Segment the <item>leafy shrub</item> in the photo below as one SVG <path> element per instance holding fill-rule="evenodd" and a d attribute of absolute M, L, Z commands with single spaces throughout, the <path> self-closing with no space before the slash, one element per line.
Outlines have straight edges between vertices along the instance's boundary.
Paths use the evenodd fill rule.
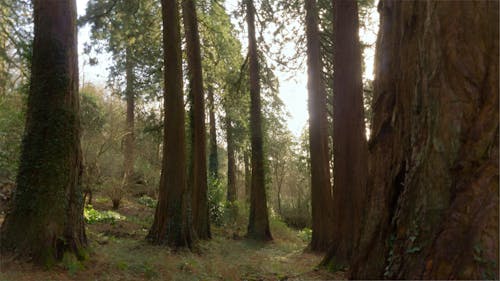
<path fill-rule="evenodd" d="M 109 223 L 114 224 L 116 221 L 125 219 L 125 217 L 120 215 L 119 213 L 112 211 L 99 211 L 94 209 L 92 205 L 86 205 L 84 209 L 84 216 L 85 222 L 89 224 L 98 223 Z"/>
<path fill-rule="evenodd" d="M 208 189 L 208 194 L 209 214 L 211 222 L 218 226 L 222 226 L 224 222 L 224 213 L 225 205 L 223 185 L 222 185 L 220 180 L 213 178 L 209 178 Z"/>
<path fill-rule="evenodd" d="M 144 195 L 138 199 L 138 202 L 141 204 L 150 208 L 152 208 L 156 207 L 157 202 L 158 201 L 146 195 Z"/>
<path fill-rule="evenodd" d="M 311 217 L 310 209 L 305 206 L 301 207 L 289 206 L 283 206 L 280 215 L 283 220 L 288 226 L 300 229 L 306 228 L 310 228 L 312 224 Z"/>
<path fill-rule="evenodd" d="M 124 182 L 120 183 L 117 179 L 113 178 L 109 178 L 109 179 L 105 181 L 104 188 L 104 192 L 111 200 L 113 205 L 113 209 L 115 210 L 119 208 L 120 204 L 121 201 L 125 194 Z"/>
<path fill-rule="evenodd" d="M 312 229 L 308 228 L 303 228 L 305 229 L 300 230 L 298 236 L 299 234 L 300 239 L 301 239 L 305 242 L 310 242 L 312 238 Z"/>

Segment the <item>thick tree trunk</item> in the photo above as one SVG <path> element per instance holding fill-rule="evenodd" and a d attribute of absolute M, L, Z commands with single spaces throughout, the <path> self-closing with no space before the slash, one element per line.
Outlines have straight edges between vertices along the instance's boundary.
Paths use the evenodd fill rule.
<path fill-rule="evenodd" d="M 333 229 L 331 226 L 332 222 L 332 195 L 330 177 L 328 153 L 328 127 L 326 105 L 326 93 L 322 78 L 322 65 L 320 53 L 320 39 L 318 27 L 318 13 L 316 5 L 316 0 L 305 0 L 306 20 L 307 52 L 308 73 L 309 111 L 309 135 L 311 163 L 311 187 L 312 221 L 312 237 L 310 247 L 312 251 L 326 251 L 330 245 Z"/>
<path fill-rule="evenodd" d="M 207 187 L 206 139 L 205 122 L 205 109 L 200 44 L 196 11 L 194 0 L 183 0 L 182 5 L 183 16 L 186 41 L 190 95 L 192 99 L 191 118 L 191 136 L 190 179 L 189 179 L 191 194 L 191 202 L 193 226 L 199 239 L 209 239 L 211 235 L 210 230 Z"/>
<path fill-rule="evenodd" d="M 236 186 L 236 171 L 235 152 L 234 145 L 233 130 L 230 118 L 226 118 L 226 125 L 227 147 L 228 167 L 227 174 L 228 178 L 227 195 L 227 201 L 233 204 L 236 200 L 237 193 Z"/>
<path fill-rule="evenodd" d="M 134 158 L 135 142 L 134 126 L 135 112 L 134 114 L 135 106 L 134 81 L 135 81 L 131 50 L 128 46 L 126 49 L 126 88 L 125 92 L 126 100 L 126 134 L 124 138 L 124 176 L 128 185 L 130 184 L 133 176 L 134 170 L 134 164 L 135 156 Z"/>
<path fill-rule="evenodd" d="M 360 279 L 390 278 L 397 279 L 498 279 L 498 201 L 498 138 L 499 74 L 498 70 L 499 6 L 498 1 L 416 1 L 381 1 L 379 8 L 381 15 L 381 28 L 377 44 L 376 75 L 373 106 L 374 112 L 370 145 L 370 179 L 367 190 L 369 197 L 364 227 L 359 250 L 350 277 Z"/>
<path fill-rule="evenodd" d="M 213 89 L 209 84 L 208 89 L 208 94 L 209 118 L 209 172 L 209 176 L 212 180 L 216 180 L 219 178 L 218 175 L 219 164 L 218 163 L 217 140 L 216 130 L 215 109 L 214 93 Z"/>
<path fill-rule="evenodd" d="M 76 16 L 76 1 L 42 0 L 34 0 L 34 14 L 35 36 L 33 48 L 32 73 L 25 134 L 23 142 L 21 158 L 12 210 L 6 217 L 1 230 L 1 240 L 2 250 L 9 250 L 21 255 L 32 256 L 37 263 L 49 266 L 69 253 L 82 260 L 85 256 L 86 238 L 83 217 L 83 205 L 81 185 L 82 163 L 80 140 Z"/>
<path fill-rule="evenodd" d="M 165 79 L 164 106 L 165 110 L 164 131 L 164 145 L 158 202 L 153 223 L 147 238 L 154 244 L 165 244 L 171 247 L 191 247 L 193 240 L 193 232 L 188 210 L 187 190 L 186 167 L 185 134 L 184 124 L 185 117 L 183 97 L 181 40 L 179 19 L 178 2 L 170 0 L 162 0 L 163 36 L 165 71 Z"/>
<path fill-rule="evenodd" d="M 247 21 L 249 45 L 248 49 L 249 55 L 250 97 L 251 97 L 250 120 L 252 154 L 251 159 L 252 174 L 251 181 L 250 213 L 247 237 L 259 240 L 273 240 L 270 232 L 267 205 L 265 183 L 263 141 L 260 92 L 259 63 L 258 61 L 257 44 L 255 34 L 255 8 L 252 0 L 246 0 Z"/>
<path fill-rule="evenodd" d="M 334 170 L 333 207 L 333 231 L 332 244 L 324 263 L 329 263 L 335 267 L 341 267 L 349 264 L 359 237 L 362 224 L 362 215 L 364 207 L 366 188 L 367 162 L 367 147 L 365 134 L 361 58 L 361 52 L 358 35 L 359 28 L 357 2 L 349 0 L 334 0 L 334 76 L 334 120 L 333 124 Z"/>

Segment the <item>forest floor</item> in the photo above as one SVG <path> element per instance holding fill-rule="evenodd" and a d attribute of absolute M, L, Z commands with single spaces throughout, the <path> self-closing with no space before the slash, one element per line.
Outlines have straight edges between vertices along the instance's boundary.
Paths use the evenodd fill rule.
<path fill-rule="evenodd" d="M 86 215 L 90 217 L 92 223 L 87 223 L 87 234 L 91 249 L 90 258 L 82 263 L 69 259 L 49 270 L 34 266 L 30 263 L 17 261 L 5 255 L 0 258 L 0 281 L 23 280 L 35 281 L 54 280 L 204 280 L 333 280 L 344 279 L 344 274 L 340 272 L 333 274 L 316 268 L 323 255 L 305 251 L 308 242 L 301 236 L 299 231 L 288 228 L 283 222 L 271 218 L 271 229 L 274 238 L 273 242 L 264 243 L 243 239 L 245 227 L 242 221 L 221 227 L 212 227 L 212 240 L 198 242 L 193 251 L 184 251 L 172 252 L 169 248 L 150 245 L 144 238 L 152 221 L 154 211 L 153 204 L 145 204 L 134 198 L 124 199 L 120 208 L 115 212 L 111 211 L 111 204 L 103 198 L 98 197 L 94 201 L 94 206 L 86 211 Z"/>

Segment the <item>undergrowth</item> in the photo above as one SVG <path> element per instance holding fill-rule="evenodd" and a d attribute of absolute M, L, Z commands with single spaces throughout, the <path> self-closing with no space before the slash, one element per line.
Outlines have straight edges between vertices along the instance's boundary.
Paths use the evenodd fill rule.
<path fill-rule="evenodd" d="M 65 258 L 57 270 L 49 271 L 39 270 L 27 264 L 18 263 L 2 264 L 1 280 L 154 280 L 281 280 L 309 272 L 319 263 L 322 256 L 303 251 L 308 242 L 309 230 L 297 231 L 290 228 L 276 216 L 270 217 L 270 226 L 274 240 L 266 243 L 245 239 L 246 228 L 248 220 L 248 205 L 240 202 L 222 208 L 220 226 L 212 225 L 212 240 L 198 242 L 193 251 L 181 250 L 175 252 L 166 247 L 152 245 L 146 242 L 145 237 L 152 222 L 154 212 L 153 201 L 146 197 L 136 198 L 125 198 L 123 205 L 117 212 L 109 211 L 110 203 L 102 204 L 97 196 L 95 206 L 89 205 L 85 207 L 85 219 L 87 223 L 87 234 L 92 253 L 88 259 L 80 263 L 69 258 Z"/>

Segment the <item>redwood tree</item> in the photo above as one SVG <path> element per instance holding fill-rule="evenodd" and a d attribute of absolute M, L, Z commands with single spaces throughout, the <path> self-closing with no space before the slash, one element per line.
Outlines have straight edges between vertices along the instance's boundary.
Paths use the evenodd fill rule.
<path fill-rule="evenodd" d="M 235 154 L 234 131 L 231 118 L 230 118 L 228 110 L 226 110 L 226 130 L 227 152 L 228 161 L 227 174 L 227 194 L 226 198 L 228 202 L 233 203 L 237 200 L 236 178 L 236 163 Z"/>
<path fill-rule="evenodd" d="M 377 279 L 383 277 L 393 279 L 498 279 L 499 199 L 498 195 L 499 81 L 498 61 L 499 49 L 499 1 L 389 1 L 385 0 L 380 2 L 381 22 L 377 45 L 376 72 L 373 107 L 372 137 L 369 144 L 370 151 L 367 213 L 359 250 L 352 268 L 351 277 L 357 279 Z"/>
<path fill-rule="evenodd" d="M 205 107 L 203 85 L 203 81 L 198 23 L 195 4 L 195 0 L 184 0 L 182 3 L 183 19 L 186 39 L 187 57 L 191 105 L 191 127 L 192 129 L 190 143 L 191 141 L 190 160 L 190 171 L 189 188 L 191 192 L 191 203 L 193 226 L 198 238 L 203 239 L 207 239 L 211 237 L 210 228 L 207 189 L 206 139 L 205 120 Z"/>
<path fill-rule="evenodd" d="M 83 198 L 81 190 L 82 161 L 80 143 L 80 124 L 79 113 L 76 8 L 75 0 L 64 1 L 56 0 L 34 0 L 34 21 L 35 33 L 31 71 L 31 82 L 28 102 L 27 117 L 20 164 L 17 179 L 17 185 L 11 210 L 7 215 L 1 229 L 1 245 L 3 251 L 11 251 L 20 255 L 33 257 L 35 262 L 48 266 L 69 254 L 81 259 L 85 257 L 86 238 L 83 217 Z"/>
<path fill-rule="evenodd" d="M 207 93 L 209 116 L 209 162 L 208 173 L 211 180 L 219 180 L 218 171 L 219 168 L 218 157 L 216 127 L 215 113 L 215 109 L 214 90 L 212 86 L 208 85 L 207 89 Z"/>
<path fill-rule="evenodd" d="M 326 251 L 329 247 L 332 236 L 333 228 L 331 227 L 332 221 L 332 197 L 329 166 L 328 151 L 328 130 L 325 87 L 322 78 L 322 65 L 320 53 L 320 37 L 318 27 L 318 13 L 316 5 L 316 0 L 305 0 L 306 20 L 307 53 L 308 73 L 309 113 L 309 145 L 311 161 L 311 194 L 312 216 L 312 237 L 310 246 L 312 251 Z"/>
<path fill-rule="evenodd" d="M 257 43 L 255 33 L 255 9 L 253 0 L 245 0 L 248 31 L 249 47 L 248 45 L 249 63 L 250 95 L 251 100 L 250 115 L 251 145 L 251 175 L 250 213 L 247 237 L 259 240 L 273 240 L 270 232 L 267 206 L 265 185 L 264 162 L 262 123 L 260 92 L 259 61 L 257 49 Z"/>
<path fill-rule="evenodd" d="M 165 244 L 172 247 L 191 247 L 193 240 L 191 223 L 189 219 L 187 193 L 186 161 L 184 115 L 182 64 L 182 59 L 178 1 L 162 0 L 163 36 L 165 69 L 164 76 L 165 89 L 164 96 L 164 105 L 165 109 L 163 159 L 158 202 L 153 223 L 147 238 L 154 244 Z"/>
<path fill-rule="evenodd" d="M 332 244 L 325 261 L 339 267 L 348 265 L 359 237 L 360 230 L 362 225 L 362 214 L 364 207 L 364 201 L 366 189 L 367 157 L 367 149 L 365 133 L 363 100 L 361 51 L 358 34 L 359 27 L 357 1 L 347 0 L 333 0 L 334 12 L 334 81 L 333 85 L 334 89 L 333 104 L 334 108 L 333 117 L 334 177 L 333 200 L 333 229 Z"/>

